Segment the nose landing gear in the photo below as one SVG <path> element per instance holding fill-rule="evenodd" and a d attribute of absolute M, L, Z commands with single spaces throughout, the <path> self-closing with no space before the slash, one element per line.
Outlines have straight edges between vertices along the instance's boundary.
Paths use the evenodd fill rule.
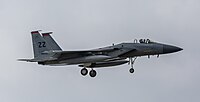
<path fill-rule="evenodd" d="M 131 66 L 131 68 L 129 70 L 130 73 L 134 73 L 134 70 L 133 65 L 137 58 L 138 57 L 134 57 L 134 60 L 131 56 L 129 59 L 129 63 Z"/>

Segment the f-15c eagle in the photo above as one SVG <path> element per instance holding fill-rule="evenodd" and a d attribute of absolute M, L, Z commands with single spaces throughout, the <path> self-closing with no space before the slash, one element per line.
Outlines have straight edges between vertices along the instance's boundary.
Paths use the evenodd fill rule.
<path fill-rule="evenodd" d="M 89 50 L 75 51 L 63 51 L 61 48 L 55 41 L 51 36 L 52 32 L 45 33 L 41 33 L 38 31 L 31 31 L 33 47 L 34 54 L 34 58 L 32 59 L 18 59 L 19 61 L 36 62 L 41 65 L 59 66 L 68 65 L 78 65 L 79 67 L 83 67 L 81 70 L 81 74 L 85 77 L 88 73 L 88 69 L 91 69 L 89 73 L 90 77 L 94 77 L 98 74 L 97 73 L 94 69 L 100 67 L 107 67 L 121 65 L 127 63 L 131 65 L 129 72 L 132 73 L 134 72 L 133 65 L 137 57 L 144 56 L 157 55 L 157 57 L 161 54 L 166 54 L 175 52 L 183 50 L 183 49 L 178 47 L 159 43 L 150 41 L 149 39 L 140 39 L 139 41 L 135 40 L 131 43 L 122 43 L 114 45 L 96 49 Z"/>

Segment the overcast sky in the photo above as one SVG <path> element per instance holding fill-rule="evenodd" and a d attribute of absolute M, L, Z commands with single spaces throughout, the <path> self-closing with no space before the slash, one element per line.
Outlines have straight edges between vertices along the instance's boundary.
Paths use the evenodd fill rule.
<path fill-rule="evenodd" d="M 200 64 L 199 60 L 200 56 L 200 48 L 199 44 L 200 32 L 200 0 L 0 0 L 0 32 L 1 38 L 0 42 L 1 46 L 0 55 L 0 102 L 81 102 L 79 101 L 88 102 L 157 102 L 200 102 Z M 47 66 L 40 66 L 35 63 L 17 62 L 16 59 L 21 58 L 32 58 L 33 54 L 30 31 L 39 29 L 46 31 L 53 31 L 53 36 L 64 50 L 72 50 L 89 49 L 111 45 L 112 43 L 131 42 L 136 38 L 148 38 L 160 42 L 181 47 L 185 50 L 172 54 L 160 56 L 160 58 L 153 57 L 149 59 L 146 57 L 138 58 L 134 66 L 136 72 L 132 75 L 128 72 L 130 65 L 124 65 L 102 69 L 97 69 L 98 75 L 94 79 L 88 76 L 84 77 L 80 75 L 80 69 L 76 66 L 51 67 Z"/>

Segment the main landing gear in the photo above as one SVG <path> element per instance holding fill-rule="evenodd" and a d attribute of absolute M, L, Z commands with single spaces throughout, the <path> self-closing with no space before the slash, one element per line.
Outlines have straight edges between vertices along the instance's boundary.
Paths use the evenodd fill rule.
<path fill-rule="evenodd" d="M 84 69 L 81 69 L 81 73 L 84 77 L 85 76 L 88 74 L 88 70 L 86 68 L 82 68 Z"/>
<path fill-rule="evenodd" d="M 92 67 L 92 69 L 89 73 L 89 74 L 91 77 L 95 77 L 97 74 L 97 73 Z M 82 68 L 84 69 L 81 69 L 81 73 L 84 77 L 85 76 L 88 74 L 88 70 L 86 68 Z"/>
<path fill-rule="evenodd" d="M 137 58 L 138 57 L 134 57 L 134 60 L 131 56 L 129 59 L 129 63 L 131 66 L 131 68 L 129 70 L 130 73 L 134 73 L 134 70 L 133 65 Z"/>
<path fill-rule="evenodd" d="M 92 69 L 89 73 L 89 74 L 91 77 L 95 77 L 97 73 L 96 71 Z"/>

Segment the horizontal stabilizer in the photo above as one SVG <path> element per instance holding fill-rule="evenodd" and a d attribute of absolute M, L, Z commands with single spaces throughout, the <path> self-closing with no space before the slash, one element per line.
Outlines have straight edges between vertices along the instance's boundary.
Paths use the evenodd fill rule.
<path fill-rule="evenodd" d="M 57 60 L 57 58 L 47 58 L 45 59 L 18 59 L 18 61 L 22 61 L 31 62 L 41 62 L 48 61 Z"/>
<path fill-rule="evenodd" d="M 33 59 L 18 59 L 18 61 L 22 61 L 31 62 L 38 62 Z"/>

